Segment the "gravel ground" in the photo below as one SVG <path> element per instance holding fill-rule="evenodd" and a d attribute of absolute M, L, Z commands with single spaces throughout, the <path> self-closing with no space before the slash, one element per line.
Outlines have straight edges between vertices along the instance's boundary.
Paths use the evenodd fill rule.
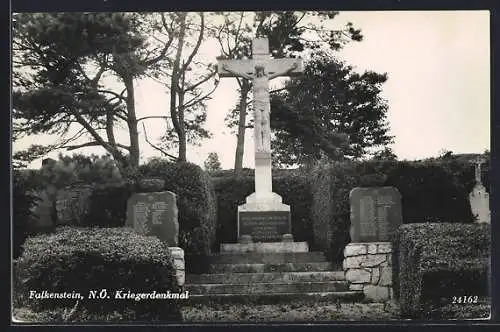
<path fill-rule="evenodd" d="M 342 303 L 340 304 L 287 304 L 259 305 L 239 304 L 203 305 L 187 306 L 183 308 L 183 318 L 184 322 L 272 322 L 295 322 L 306 321 L 310 322 L 331 321 L 355 321 L 378 320 L 399 320 L 399 307 L 394 303 L 385 305 L 380 303 Z"/>

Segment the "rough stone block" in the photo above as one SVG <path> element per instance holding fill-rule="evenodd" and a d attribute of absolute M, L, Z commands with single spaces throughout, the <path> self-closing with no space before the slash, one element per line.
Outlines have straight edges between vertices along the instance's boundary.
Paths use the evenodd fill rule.
<path fill-rule="evenodd" d="M 294 242 L 293 235 L 291 234 L 284 234 L 282 237 L 282 242 Z"/>
<path fill-rule="evenodd" d="M 363 288 L 363 292 L 366 298 L 376 302 L 384 302 L 388 300 L 389 298 L 389 289 L 388 287 L 384 287 L 371 285 L 367 285 Z"/>
<path fill-rule="evenodd" d="M 373 267 L 378 266 L 382 263 L 386 261 L 386 255 L 377 254 L 375 255 L 370 255 L 364 256 L 364 258 L 360 265 L 363 267 Z"/>
<path fill-rule="evenodd" d="M 376 285 L 379 283 L 380 275 L 380 269 L 377 267 L 372 269 L 371 280 L 371 284 Z"/>
<path fill-rule="evenodd" d="M 370 254 L 376 254 L 377 252 L 377 244 L 369 244 L 368 246 L 367 253 Z"/>
<path fill-rule="evenodd" d="M 379 244 L 378 245 L 378 253 L 391 253 L 392 251 L 392 246 L 390 242 L 384 242 Z"/>
<path fill-rule="evenodd" d="M 343 269 L 346 270 L 352 268 L 358 268 L 362 266 L 361 264 L 364 262 L 365 258 L 365 256 L 355 256 L 353 257 L 348 257 L 344 259 L 343 264 Z"/>
<path fill-rule="evenodd" d="M 362 291 L 364 287 L 364 284 L 350 284 L 349 286 L 349 290 L 354 291 Z"/>
<path fill-rule="evenodd" d="M 366 244 L 358 243 L 351 243 L 347 245 L 344 250 L 344 257 L 348 257 L 352 256 L 363 255 L 367 253 L 367 251 Z"/>
<path fill-rule="evenodd" d="M 176 278 L 179 286 L 184 286 L 185 282 L 185 271 L 183 270 L 177 270 L 176 273 Z"/>
<path fill-rule="evenodd" d="M 391 286 L 392 284 L 392 269 L 388 267 L 383 267 L 381 268 L 379 284 L 381 286 Z"/>
<path fill-rule="evenodd" d="M 349 269 L 346 273 L 346 280 L 352 283 L 369 283 L 371 279 L 371 272 L 364 269 Z"/>

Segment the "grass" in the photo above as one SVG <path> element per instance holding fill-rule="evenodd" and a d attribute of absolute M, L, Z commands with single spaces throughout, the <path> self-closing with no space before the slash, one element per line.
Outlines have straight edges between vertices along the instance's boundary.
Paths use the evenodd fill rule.
<path fill-rule="evenodd" d="M 288 304 L 257 305 L 251 304 L 214 304 L 208 305 L 204 304 L 186 305 L 182 307 L 183 323 L 188 323 L 242 322 L 303 322 L 338 321 L 393 320 L 398 319 L 398 308 L 396 304 L 364 303 L 319 304 L 303 303 L 292 303 Z M 73 314 L 70 308 L 66 309 L 61 308 L 39 312 L 32 311 L 27 308 L 18 308 L 13 311 L 16 322 L 49 323 L 102 322 L 118 322 L 133 321 L 133 313 L 90 314 L 84 310 Z"/>
<path fill-rule="evenodd" d="M 381 303 L 348 303 L 330 304 L 292 303 L 290 304 L 256 305 L 248 304 L 235 304 L 201 305 L 187 306 L 182 309 L 184 322 L 188 323 L 219 322 L 239 322 L 244 323 L 249 322 L 253 323 L 278 322 L 315 322 L 338 321 L 395 320 L 399 319 L 399 307 L 394 303 L 385 305 Z"/>

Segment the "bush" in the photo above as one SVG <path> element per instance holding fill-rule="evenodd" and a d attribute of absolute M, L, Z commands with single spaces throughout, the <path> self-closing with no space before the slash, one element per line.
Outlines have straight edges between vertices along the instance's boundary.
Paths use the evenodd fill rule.
<path fill-rule="evenodd" d="M 328 258 L 334 262 L 339 263 L 343 260 L 343 251 L 345 247 L 350 241 L 349 233 L 350 223 L 350 211 L 349 194 L 352 188 L 357 186 L 358 180 L 353 165 L 349 163 L 336 162 L 331 164 L 320 164 L 315 167 L 312 172 L 312 197 L 311 216 L 314 235 L 313 249 L 324 251 Z"/>
<path fill-rule="evenodd" d="M 60 227 L 54 234 L 37 236 L 27 239 L 24 252 L 15 265 L 15 307 L 26 307 L 35 311 L 50 310 L 63 307 L 70 308 L 75 305 L 76 299 L 64 299 L 46 300 L 29 299 L 30 291 L 67 292 L 79 292 L 84 298 L 79 301 L 81 310 L 99 314 L 133 311 L 137 320 L 154 320 L 173 321 L 180 320 L 179 302 L 169 300 L 143 300 L 139 301 L 119 299 L 114 299 L 114 292 L 119 290 L 135 292 L 178 292 L 178 287 L 169 248 L 155 237 L 147 237 L 136 234 L 133 230 L 126 228 L 84 228 Z M 95 290 L 99 292 L 105 288 L 111 299 L 99 299 L 93 300 L 88 298 L 90 291 Z"/>
<path fill-rule="evenodd" d="M 176 195 L 178 211 L 179 228 L 179 246 L 183 248 L 187 254 L 208 254 L 213 250 L 215 245 L 216 223 L 216 202 L 215 193 L 209 177 L 199 166 L 189 163 L 172 163 L 167 161 L 155 159 L 146 164 L 139 167 L 139 174 L 143 177 L 150 177 L 159 178 L 165 180 L 165 190 L 174 192 Z"/>
<path fill-rule="evenodd" d="M 26 238 L 30 235 L 33 228 L 37 221 L 37 216 L 31 211 L 36 205 L 39 200 L 37 196 L 31 193 L 34 188 L 32 183 L 20 172 L 14 169 L 13 174 L 13 251 L 13 255 L 16 259 L 22 252 L 22 245 Z"/>
<path fill-rule="evenodd" d="M 484 298 L 490 297 L 489 280 L 489 275 L 491 244 L 491 226 L 486 224 L 429 223 L 408 224 L 400 227 L 395 237 L 393 266 L 395 295 L 399 298 L 402 316 L 412 318 L 435 318 L 436 309 L 444 305 L 451 304 L 453 296 L 474 295 Z"/>
<path fill-rule="evenodd" d="M 397 167 L 388 174 L 386 185 L 396 187 L 402 195 L 402 206 L 404 223 L 427 222 L 472 222 L 473 218 L 468 197 L 468 195 L 473 185 L 470 181 L 467 186 L 463 185 L 464 178 L 462 177 L 459 182 L 457 177 L 466 174 L 466 172 L 453 175 L 448 168 L 449 165 L 443 166 L 443 163 L 418 163 L 400 162 Z"/>
<path fill-rule="evenodd" d="M 232 172 L 219 173 L 220 177 L 216 177 L 212 178 L 217 198 L 218 223 L 217 230 L 217 245 L 224 243 L 237 242 L 237 212 L 238 206 L 245 203 L 246 197 L 255 191 L 254 181 L 254 176 L 245 171 L 236 173 Z M 294 170 L 286 172 L 276 172 L 280 175 L 275 176 L 273 172 L 273 191 L 282 196 L 284 204 L 290 205 L 291 211 L 291 216 L 292 232 L 295 241 L 304 241 L 311 242 L 313 238 L 309 215 L 310 214 L 311 198 L 309 185 L 307 177 Z"/>
<path fill-rule="evenodd" d="M 122 184 L 116 184 L 102 185 L 94 187 L 91 194 L 88 214 L 85 216 L 84 225 L 87 226 L 110 227 L 120 227 L 125 225 L 127 214 L 127 201 L 134 191 L 134 187 L 128 183 L 124 183 Z"/>

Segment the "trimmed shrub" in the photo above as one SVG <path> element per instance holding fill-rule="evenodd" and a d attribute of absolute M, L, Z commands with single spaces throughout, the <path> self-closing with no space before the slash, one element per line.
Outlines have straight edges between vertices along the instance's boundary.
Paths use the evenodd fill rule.
<path fill-rule="evenodd" d="M 16 259 L 22 252 L 22 245 L 27 237 L 29 236 L 37 221 L 37 216 L 31 211 L 36 205 L 39 200 L 37 196 L 30 193 L 34 188 L 32 183 L 22 174 L 18 171 L 14 170 L 13 173 L 13 221 L 13 255 Z"/>
<path fill-rule="evenodd" d="M 397 167 L 388 174 L 386 185 L 397 187 L 402 195 L 402 206 L 404 223 L 427 222 L 472 222 L 473 218 L 468 197 L 469 192 L 472 188 L 470 184 L 466 186 L 458 184 L 459 182 L 447 168 L 435 163 L 416 163 L 400 162 Z"/>
<path fill-rule="evenodd" d="M 134 190 L 134 186 L 128 183 L 124 183 L 122 184 L 116 184 L 102 185 L 94 187 L 91 194 L 88 214 L 85 216 L 84 225 L 87 226 L 110 227 L 120 227 L 125 225 L 127 214 L 127 202 Z"/>
<path fill-rule="evenodd" d="M 352 188 L 356 187 L 358 180 L 353 166 L 348 163 L 335 162 L 331 164 L 318 164 L 312 172 L 312 196 L 311 217 L 314 235 L 313 250 L 320 250 L 324 251 L 328 258 L 332 261 L 340 264 L 343 258 L 343 251 L 345 247 L 350 241 L 349 231 L 350 225 L 350 211 L 349 194 Z"/>
<path fill-rule="evenodd" d="M 139 167 L 139 174 L 143 177 L 152 177 L 165 180 L 165 190 L 174 192 L 176 195 L 178 211 L 179 231 L 179 246 L 183 248 L 187 254 L 209 254 L 213 249 L 215 245 L 217 202 L 216 204 L 215 192 L 209 177 L 199 166 L 189 163 L 173 163 L 163 160 L 154 159 L 147 164 Z"/>
<path fill-rule="evenodd" d="M 115 299 L 115 291 L 139 293 L 150 293 L 154 291 L 158 293 L 178 292 L 178 287 L 173 266 L 173 261 L 168 247 L 155 237 L 142 236 L 127 228 L 86 228 L 60 227 L 54 234 L 32 237 L 27 240 L 24 246 L 24 252 L 15 265 L 15 306 L 28 308 L 35 311 L 40 311 L 63 307 L 70 308 L 75 305 L 77 299 L 30 299 L 30 292 L 46 290 L 50 292 L 78 292 L 84 297 L 78 301 L 81 309 L 93 313 L 133 312 L 133 318 L 137 320 L 151 320 L 176 321 L 180 320 L 179 302 L 165 299 L 147 300 Z M 90 292 L 97 290 L 98 297 L 105 288 L 108 298 L 89 299 Z"/>
<path fill-rule="evenodd" d="M 248 176 L 248 172 L 239 173 L 230 172 L 220 173 L 224 176 L 212 178 L 217 198 L 218 213 L 217 240 L 217 245 L 224 243 L 237 242 L 237 211 L 238 205 L 244 204 L 247 196 L 254 192 L 255 188 L 253 174 Z M 291 211 L 291 215 L 292 233 L 295 241 L 304 241 L 311 242 L 313 238 L 312 233 L 312 228 L 310 224 L 310 214 L 311 198 L 309 185 L 307 177 L 296 170 L 276 173 L 280 174 L 273 177 L 273 191 L 282 196 L 284 204 L 290 205 Z"/>
<path fill-rule="evenodd" d="M 489 298 L 490 294 L 489 281 L 489 275 L 491 244 L 491 226 L 486 224 L 428 223 L 402 225 L 395 236 L 393 265 L 395 294 L 399 299 L 402 316 L 410 318 L 435 318 L 441 307 L 452 303 L 453 296 L 477 296 L 481 299 Z"/>
<path fill-rule="evenodd" d="M 254 177 L 252 176 L 235 174 L 230 174 L 223 177 L 214 178 L 212 179 L 217 199 L 217 210 L 218 214 L 217 219 L 217 244 L 237 242 L 237 209 L 238 205 L 244 204 L 247 196 L 254 192 Z"/>

